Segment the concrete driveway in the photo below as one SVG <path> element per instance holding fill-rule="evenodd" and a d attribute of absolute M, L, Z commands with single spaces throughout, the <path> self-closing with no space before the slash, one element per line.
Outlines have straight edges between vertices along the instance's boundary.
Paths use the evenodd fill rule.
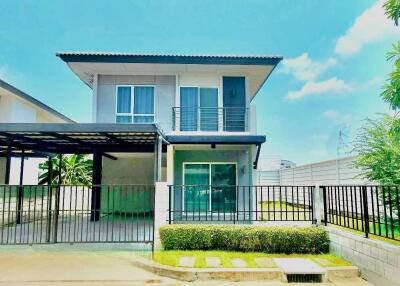
<path fill-rule="evenodd" d="M 105 285 L 122 286 L 129 285 L 133 286 L 140 285 L 200 285 L 204 286 L 245 285 L 289 285 L 281 282 L 240 282 L 236 283 L 216 281 L 198 282 L 189 283 L 158 276 L 152 273 L 143 270 L 132 265 L 132 261 L 139 255 L 150 256 L 148 251 L 138 251 L 136 246 L 128 244 L 121 245 L 117 244 L 77 245 L 61 245 L 29 246 L 14 246 L 0 247 L 0 285 L 20 285 L 47 286 L 54 285 L 58 286 L 69 285 Z M 346 280 L 333 283 L 319 284 L 329 286 L 337 285 L 344 286 L 363 286 L 372 285 L 360 279 L 356 279 L 352 281 Z M 302 282 L 301 286 L 307 285 Z"/>

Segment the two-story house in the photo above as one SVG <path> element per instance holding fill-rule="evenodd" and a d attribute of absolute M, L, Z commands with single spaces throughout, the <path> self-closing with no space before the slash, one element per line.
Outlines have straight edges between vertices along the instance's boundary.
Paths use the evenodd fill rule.
<path fill-rule="evenodd" d="M 50 186 L 16 187 L 18 191 L 13 193 L 13 186 L 0 186 L 4 198 L 1 202 L 5 211 L 0 217 L 9 222 L 2 232 L 17 234 L 4 242 L 4 233 L 0 238 L 0 243 L 99 242 L 153 242 L 159 226 L 167 222 L 198 221 L 249 222 L 257 220 L 255 209 L 258 205 L 257 194 L 264 195 L 257 189 L 255 172 L 261 146 L 266 140 L 265 136 L 257 134 L 256 123 L 256 110 L 251 102 L 282 58 L 277 56 L 181 55 L 144 55 L 134 54 L 75 52 L 62 52 L 57 54 L 93 92 L 92 123 L 0 123 L 0 149 L 9 163 L 12 154 L 29 154 L 49 157 L 49 167 L 55 154 L 92 154 L 93 162 L 92 184 L 69 186 L 59 184 Z M 28 228 L 41 234 L 37 242 L 37 234 L 25 230 L 27 224 L 37 225 L 39 211 L 40 227 Z M 51 182 L 52 172 L 47 172 Z M 59 166 L 58 173 L 64 170 Z"/>
<path fill-rule="evenodd" d="M 108 153 L 119 160 L 104 158 L 102 162 L 102 184 L 153 184 L 154 180 L 168 182 L 173 188 L 173 199 L 174 211 L 179 213 L 195 211 L 208 212 L 231 212 L 246 203 L 245 193 L 238 194 L 233 186 L 251 186 L 255 180 L 254 172 L 261 146 L 265 139 L 265 135 L 257 135 L 256 124 L 256 108 L 250 104 L 275 67 L 283 58 L 276 56 L 235 56 L 223 55 L 219 56 L 197 55 L 150 55 L 106 53 L 61 52 L 57 54 L 81 80 L 93 90 L 93 105 L 92 114 L 93 122 L 100 124 L 107 123 L 131 125 L 140 124 L 154 124 L 162 131 L 164 139 L 168 146 L 163 153 L 161 177 L 155 178 L 155 163 L 156 159 L 152 153 L 144 153 L 133 149 L 128 153 Z"/>

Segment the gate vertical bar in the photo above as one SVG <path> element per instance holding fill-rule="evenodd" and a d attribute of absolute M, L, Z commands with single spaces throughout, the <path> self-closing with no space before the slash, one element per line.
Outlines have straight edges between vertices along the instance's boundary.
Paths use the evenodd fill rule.
<path fill-rule="evenodd" d="M 25 150 L 22 150 L 21 160 L 20 165 L 20 176 L 19 180 L 18 193 L 17 210 L 17 214 L 16 223 L 19 224 L 21 223 L 22 210 L 23 196 L 23 186 L 24 168 L 25 154 Z"/>
<path fill-rule="evenodd" d="M 46 242 L 50 242 L 51 229 L 52 213 L 52 190 L 53 170 L 53 163 L 52 158 L 53 157 L 49 156 L 48 161 L 48 176 L 47 181 L 48 179 L 48 183 L 47 198 L 48 196 L 47 203 L 47 208 L 48 214 L 47 225 Z"/>
<path fill-rule="evenodd" d="M 58 179 L 58 185 L 56 189 L 55 190 L 55 206 L 54 219 L 53 242 L 56 243 L 57 243 L 58 224 L 59 212 L 59 205 L 61 186 L 63 182 L 62 181 L 62 158 L 63 160 L 62 154 L 59 154 Z"/>

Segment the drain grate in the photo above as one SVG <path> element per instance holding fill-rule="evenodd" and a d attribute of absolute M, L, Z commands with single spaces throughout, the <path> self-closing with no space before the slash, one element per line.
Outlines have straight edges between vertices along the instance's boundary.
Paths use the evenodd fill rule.
<path fill-rule="evenodd" d="M 322 282 L 322 275 L 320 274 L 287 274 L 287 279 L 288 283 L 318 283 Z"/>

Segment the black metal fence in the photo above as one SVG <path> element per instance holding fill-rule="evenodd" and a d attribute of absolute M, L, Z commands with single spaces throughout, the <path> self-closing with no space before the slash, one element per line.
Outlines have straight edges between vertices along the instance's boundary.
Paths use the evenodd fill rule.
<path fill-rule="evenodd" d="M 324 215 L 325 222 L 358 231 L 364 232 L 367 238 L 370 234 L 395 240 L 400 240 L 400 223 L 399 186 L 324 186 L 323 189 L 325 210 Z"/>
<path fill-rule="evenodd" d="M 314 186 L 244 186 L 190 185 L 174 185 L 169 187 L 169 215 L 168 219 L 169 223 L 203 221 L 234 223 L 258 221 L 262 222 L 273 221 L 313 221 L 313 205 L 312 194 L 314 190 Z"/>
<path fill-rule="evenodd" d="M 0 185 L 0 244 L 35 244 L 46 243 L 121 242 L 153 243 L 154 209 L 154 185 L 105 185 L 83 186 L 58 185 L 54 186 L 22 186 Z"/>

